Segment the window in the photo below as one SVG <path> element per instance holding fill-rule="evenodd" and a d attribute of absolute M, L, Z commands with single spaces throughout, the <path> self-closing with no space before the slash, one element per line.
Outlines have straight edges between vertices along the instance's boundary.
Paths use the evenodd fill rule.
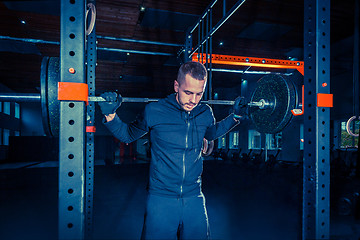
<path fill-rule="evenodd" d="M 357 148 L 358 146 L 358 137 L 351 136 L 347 131 L 346 128 L 346 121 L 342 121 L 341 124 L 341 135 L 340 133 L 341 139 L 340 144 L 340 148 Z M 359 129 L 360 121 L 353 120 L 350 126 L 351 131 L 355 134 L 359 134 Z"/>
<path fill-rule="evenodd" d="M 15 118 L 19 119 L 20 117 L 20 105 L 17 103 L 15 103 Z"/>
<path fill-rule="evenodd" d="M 4 102 L 3 105 L 3 112 L 6 114 L 10 115 L 10 102 Z"/>
<path fill-rule="evenodd" d="M 238 149 L 239 141 L 239 132 L 230 132 L 229 137 L 230 137 L 229 142 L 229 149 Z"/>
<path fill-rule="evenodd" d="M 218 149 L 225 149 L 226 147 L 226 136 L 224 136 L 218 139 Z"/>
<path fill-rule="evenodd" d="M 281 148 L 281 146 L 282 132 L 274 134 L 266 134 L 266 139 L 267 149 L 272 150 L 282 149 Z"/>
<path fill-rule="evenodd" d="M 248 137 L 249 135 L 248 148 L 251 149 L 261 149 L 261 134 L 255 130 L 249 130 L 249 132 Z"/>
<path fill-rule="evenodd" d="M 9 129 L 3 129 L 3 145 L 9 145 L 9 141 L 10 131 Z"/>

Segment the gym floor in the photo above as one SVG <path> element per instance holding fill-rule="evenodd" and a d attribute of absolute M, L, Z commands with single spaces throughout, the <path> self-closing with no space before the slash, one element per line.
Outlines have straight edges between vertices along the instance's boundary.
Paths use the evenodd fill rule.
<path fill-rule="evenodd" d="M 294 165 L 278 166 L 272 170 L 253 166 L 246 166 L 229 162 L 209 160 L 204 162 L 203 183 L 203 191 L 206 197 L 212 239 L 267 240 L 301 240 L 302 171 L 301 166 Z M 33 163 L 0 164 L 0 239 L 10 240 L 15 239 L 57 239 L 58 183 L 58 171 L 57 162 L 47 162 L 39 164 Z M 107 165 L 101 160 L 96 162 L 94 182 L 93 239 L 105 240 L 110 239 L 139 239 L 141 234 L 146 196 L 146 189 L 148 173 L 148 163 L 132 164 L 127 161 L 123 164 Z M 332 209 L 331 220 L 331 239 L 342 240 L 360 240 L 360 220 L 353 215 L 342 216 Z"/>

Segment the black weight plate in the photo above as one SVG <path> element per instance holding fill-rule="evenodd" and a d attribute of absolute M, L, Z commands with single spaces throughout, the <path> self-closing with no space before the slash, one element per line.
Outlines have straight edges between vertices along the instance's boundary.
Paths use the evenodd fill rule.
<path fill-rule="evenodd" d="M 58 83 L 60 80 L 60 69 L 59 58 L 57 57 L 51 57 L 49 60 L 48 66 L 47 77 L 47 93 L 48 111 L 50 131 L 51 136 L 58 137 L 59 135 L 59 126 L 60 116 L 59 112 L 60 102 L 58 99 Z"/>
<path fill-rule="evenodd" d="M 291 110 L 296 108 L 297 100 L 297 93 L 294 84 L 284 76 L 274 74 L 266 75 L 257 82 L 257 86 L 251 97 L 251 102 L 257 102 L 263 99 L 269 102 L 272 106 L 269 108 L 261 109 L 257 107 L 249 107 L 249 113 L 250 117 L 258 132 L 273 134 L 282 131 L 290 122 L 292 118 Z"/>
<path fill-rule="evenodd" d="M 45 57 L 42 59 L 41 68 L 40 80 L 41 92 L 41 100 L 42 118 L 43 128 L 45 133 L 47 136 L 51 136 L 49 120 L 48 108 L 47 87 L 47 75 L 48 67 L 49 57 Z"/>

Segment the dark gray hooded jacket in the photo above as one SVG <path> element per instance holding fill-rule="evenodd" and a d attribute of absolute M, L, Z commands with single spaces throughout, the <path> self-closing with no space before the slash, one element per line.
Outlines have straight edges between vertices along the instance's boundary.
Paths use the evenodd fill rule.
<path fill-rule="evenodd" d="M 105 125 L 113 134 L 117 138 L 121 141 L 127 143 L 133 142 L 147 133 L 150 133 L 151 153 L 151 158 L 149 180 L 149 192 L 153 194 L 172 197 L 182 197 L 195 196 L 201 194 L 201 176 L 203 168 L 203 161 L 201 153 L 204 138 L 210 141 L 218 138 L 225 134 L 237 125 L 238 121 L 235 121 L 232 114 L 220 122 L 216 123 L 212 110 L 207 104 L 198 104 L 190 113 L 183 110 L 176 100 L 175 93 L 166 98 L 146 105 L 144 112 L 138 116 L 136 120 L 129 124 L 122 122 L 117 115 L 112 121 L 105 123 Z"/>

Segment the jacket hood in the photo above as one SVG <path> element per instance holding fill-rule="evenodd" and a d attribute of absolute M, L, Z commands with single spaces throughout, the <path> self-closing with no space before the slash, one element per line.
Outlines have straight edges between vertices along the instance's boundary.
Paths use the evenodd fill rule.
<path fill-rule="evenodd" d="M 183 110 L 178 102 L 177 103 L 176 97 L 176 93 L 174 93 L 169 95 L 168 95 L 166 99 L 165 97 L 165 100 L 168 104 L 176 109 L 181 110 Z"/>

